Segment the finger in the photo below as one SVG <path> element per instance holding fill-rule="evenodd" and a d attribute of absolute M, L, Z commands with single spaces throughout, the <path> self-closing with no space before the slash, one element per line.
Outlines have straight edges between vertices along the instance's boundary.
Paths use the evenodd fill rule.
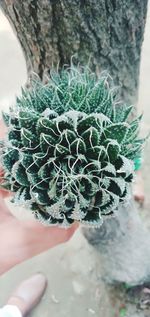
<path fill-rule="evenodd" d="M 9 197 L 12 193 L 9 191 L 2 188 L 0 188 L 0 197 L 4 199 L 5 198 Z"/>
<path fill-rule="evenodd" d="M 76 222 L 68 229 L 67 230 L 65 229 L 63 230 L 66 230 L 66 236 L 66 241 L 70 239 L 76 231 L 78 229 L 79 225 L 80 224 Z"/>
<path fill-rule="evenodd" d="M 9 210 L 2 196 L 0 194 L 0 223 L 3 219 L 4 220 L 9 216 L 13 217 L 13 216 Z"/>
<path fill-rule="evenodd" d="M 73 235 L 77 229 L 79 225 L 75 223 L 70 228 L 66 229 L 67 228 L 51 227 L 44 227 L 43 230 L 41 229 L 43 232 L 43 239 L 49 241 L 48 243 L 50 248 L 55 246 L 59 244 L 67 242 Z"/>
<path fill-rule="evenodd" d="M 56 227 L 45 227 L 41 225 L 39 227 L 38 223 L 36 226 L 32 221 L 32 225 L 30 224 L 26 225 L 24 222 L 24 227 L 26 227 L 27 235 L 28 245 L 30 245 L 30 250 L 32 254 L 36 254 L 42 252 L 46 250 L 54 247 L 59 244 L 67 242 L 73 235 L 74 233 L 77 229 L 79 225 L 76 223 L 72 225 L 69 229 L 67 229 Z"/>

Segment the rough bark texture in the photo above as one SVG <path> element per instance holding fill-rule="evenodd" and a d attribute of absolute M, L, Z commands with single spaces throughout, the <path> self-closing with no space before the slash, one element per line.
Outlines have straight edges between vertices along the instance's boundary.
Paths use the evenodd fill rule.
<path fill-rule="evenodd" d="M 120 208 L 117 213 L 116 217 L 111 218 L 106 220 L 104 224 L 98 229 L 92 229 L 88 230 L 85 226 L 83 229 L 84 235 L 93 246 L 99 251 L 101 264 L 104 273 L 103 275 L 105 280 L 109 283 L 124 282 L 131 286 L 142 284 L 150 281 L 150 234 L 148 230 L 145 226 L 140 217 L 135 207 L 135 203 L 131 201 L 128 205 Z"/>
<path fill-rule="evenodd" d="M 86 1 L 78 0 L 28 0 L 24 1 L 16 0 L 0 0 L 0 4 L 5 14 L 15 30 L 25 55 L 29 75 L 32 70 L 39 74 L 42 79 L 44 71 L 50 69 L 52 65 L 56 66 L 59 62 L 60 68 L 64 63 L 69 64 L 71 56 L 75 54 L 74 61 L 83 65 L 88 63 L 90 58 L 90 65 L 95 72 L 107 69 L 117 85 L 121 85 L 121 95 L 126 102 L 136 103 L 138 88 L 139 72 L 141 49 L 143 38 L 147 6 L 147 0 L 90 0 Z M 84 229 L 84 233 L 89 241 L 99 250 L 103 261 L 105 272 L 105 276 L 109 282 L 123 281 L 134 285 L 149 280 L 150 276 L 150 268 L 149 264 L 150 254 L 150 236 L 148 232 L 144 227 L 138 215 L 132 206 L 121 210 L 118 217 L 105 222 L 103 226 L 98 230 L 90 230 Z"/>
<path fill-rule="evenodd" d="M 70 59 L 75 53 L 74 62 L 79 62 L 83 65 L 88 63 L 90 58 L 90 64 L 94 71 L 108 70 L 116 84 L 121 86 L 121 94 L 124 100 L 130 103 L 136 103 L 138 86 L 141 46 L 143 38 L 147 7 L 147 0 L 87 0 L 28 0 L 24 1 L 16 0 L 0 0 L 0 5 L 14 28 L 24 52 L 27 63 L 28 73 L 32 70 L 36 72 L 42 77 L 45 69 L 49 69 L 53 65 L 70 63 Z"/>

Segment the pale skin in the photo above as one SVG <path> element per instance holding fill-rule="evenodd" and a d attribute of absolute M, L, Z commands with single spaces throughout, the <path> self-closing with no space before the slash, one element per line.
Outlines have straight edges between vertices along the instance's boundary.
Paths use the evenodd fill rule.
<path fill-rule="evenodd" d="M 34 256 L 61 243 L 63 243 L 69 240 L 77 228 L 79 224 L 75 224 L 68 229 L 66 229 L 55 227 L 46 227 L 36 222 L 26 221 L 22 222 L 14 217 L 9 211 L 3 199 L 2 192 L 0 194 L 0 235 L 1 239 L 0 248 L 0 274 L 2 274 L 16 265 Z"/>

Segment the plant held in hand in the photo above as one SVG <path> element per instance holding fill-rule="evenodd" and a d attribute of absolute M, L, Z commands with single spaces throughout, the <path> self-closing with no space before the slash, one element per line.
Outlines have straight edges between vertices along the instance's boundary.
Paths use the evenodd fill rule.
<path fill-rule="evenodd" d="M 3 118 L 9 130 L 6 139 L 1 141 L 1 157 L 4 173 L 2 186 L 15 193 L 12 202 L 30 207 L 36 218 L 47 225 L 57 225 L 65 227 L 69 226 L 75 221 L 97 227 L 101 225 L 104 217 L 113 214 L 117 209 L 120 203 L 124 202 L 130 194 L 130 184 L 133 178 L 134 168 L 134 159 L 140 159 L 143 140 L 138 139 L 140 116 L 132 121 L 127 119 L 132 110 L 132 106 L 117 105 L 115 90 L 109 88 L 106 76 L 98 77 L 86 68 L 79 70 L 73 66 L 68 69 L 64 69 L 59 73 L 52 71 L 46 85 L 37 80 L 32 81 L 30 90 L 23 90 L 21 98 L 17 98 L 15 107 L 11 108 L 9 114 L 3 113 Z"/>

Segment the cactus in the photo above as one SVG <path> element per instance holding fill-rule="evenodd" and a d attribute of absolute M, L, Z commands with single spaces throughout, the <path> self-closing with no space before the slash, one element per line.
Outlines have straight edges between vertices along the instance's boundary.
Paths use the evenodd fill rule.
<path fill-rule="evenodd" d="M 14 192 L 13 202 L 30 208 L 37 219 L 47 225 L 58 225 L 64 227 L 68 227 L 75 221 L 92 226 L 99 227 L 105 218 L 115 213 L 119 205 L 128 199 L 130 192 L 130 184 L 133 178 L 134 170 L 134 159 L 140 157 L 143 140 L 138 139 L 140 116 L 131 122 L 128 118 L 134 107 L 117 104 L 117 98 L 115 90 L 109 87 L 107 77 L 102 75 L 98 79 L 87 67 L 80 70 L 73 66 L 69 69 L 64 69 L 59 73 L 55 71 L 51 71 L 48 81 L 44 86 L 39 79 L 32 80 L 30 89 L 22 90 L 22 96 L 17 98 L 15 107 L 10 108 L 9 114 L 3 113 L 4 122 L 8 127 L 8 133 L 6 139 L 1 141 L 1 161 L 4 171 L 2 186 Z"/>

